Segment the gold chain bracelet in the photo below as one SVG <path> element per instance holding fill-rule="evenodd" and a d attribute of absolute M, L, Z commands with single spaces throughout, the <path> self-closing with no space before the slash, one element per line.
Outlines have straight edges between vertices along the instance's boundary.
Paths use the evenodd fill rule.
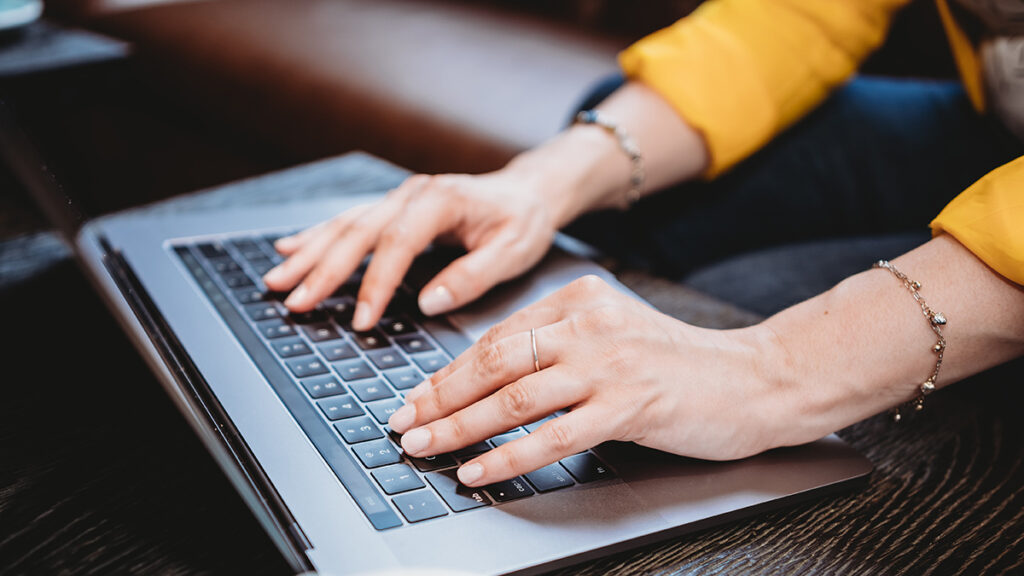
<path fill-rule="evenodd" d="M 643 157 L 634 139 L 625 129 L 609 116 L 597 110 L 585 110 L 579 112 L 574 119 L 575 124 L 593 124 L 603 129 L 616 138 L 619 147 L 628 157 L 632 166 L 629 183 L 629 188 L 626 193 L 626 208 L 630 207 L 640 199 L 646 175 L 644 168 Z"/>
<path fill-rule="evenodd" d="M 888 269 L 910 291 L 913 297 L 920 307 L 922 312 L 929 322 L 929 326 L 937 337 L 937 341 L 931 348 L 932 352 L 936 354 L 936 362 L 930 377 L 919 385 L 917 398 L 904 405 L 916 412 L 923 409 L 925 397 L 935 390 L 937 380 L 942 364 L 946 345 L 946 341 L 942 333 L 941 327 L 947 324 L 947 320 L 943 314 L 930 308 L 920 293 L 921 284 L 910 279 L 887 260 L 879 260 L 872 267 Z M 901 407 L 897 406 L 890 410 L 893 420 L 898 423 L 903 419 Z"/>

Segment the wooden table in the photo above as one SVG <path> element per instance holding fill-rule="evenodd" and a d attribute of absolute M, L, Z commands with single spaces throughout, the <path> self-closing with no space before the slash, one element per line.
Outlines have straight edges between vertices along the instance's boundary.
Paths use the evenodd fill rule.
<path fill-rule="evenodd" d="M 0 245 L 0 294 L 5 305 L 3 397 L 0 401 L 0 574 L 210 574 L 283 574 L 288 568 L 175 409 L 56 240 L 46 233 L 12 239 Z M 564 570 L 560 574 L 630 574 L 711 573 L 734 574 L 879 574 L 1024 573 L 1024 435 L 1021 428 L 1022 366 L 1018 363 L 964 382 L 929 398 L 928 409 L 906 425 L 895 426 L 883 415 L 840 432 L 877 465 L 866 488 L 846 495 L 826 498 Z M 404 172 L 367 156 L 350 155 L 239 183 L 153 207 L 158 210 L 291 201 L 340 193 L 388 189 L 403 178 Z M 620 277 L 659 307 L 684 320 L 711 327 L 732 327 L 756 321 L 755 317 L 674 284 L 624 270 Z"/>

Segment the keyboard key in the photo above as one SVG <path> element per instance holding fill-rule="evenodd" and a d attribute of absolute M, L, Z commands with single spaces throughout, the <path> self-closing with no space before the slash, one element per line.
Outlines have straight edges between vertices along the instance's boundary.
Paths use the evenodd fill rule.
<path fill-rule="evenodd" d="M 405 390 L 410 389 L 422 382 L 424 378 L 414 369 L 409 368 L 384 371 L 384 375 L 394 388 L 400 390 Z"/>
<path fill-rule="evenodd" d="M 250 278 L 245 274 L 240 272 L 232 273 L 223 275 L 222 279 L 229 288 L 234 289 L 254 286 L 254 284 Z"/>
<path fill-rule="evenodd" d="M 358 444 L 352 448 L 354 454 L 358 457 L 365 467 L 372 468 L 393 464 L 400 462 L 400 453 L 388 439 L 379 439 Z"/>
<path fill-rule="evenodd" d="M 265 295 L 261 290 L 254 288 L 246 288 L 234 291 L 234 295 L 240 304 L 247 304 L 264 301 L 265 299 Z"/>
<path fill-rule="evenodd" d="M 385 400 L 369 403 L 365 406 L 380 424 L 386 424 L 391 415 L 399 408 L 403 405 L 402 401 L 396 398 Z"/>
<path fill-rule="evenodd" d="M 521 477 L 516 477 L 511 479 L 493 484 L 485 487 L 485 491 L 497 502 L 506 502 L 533 495 L 534 492 Z"/>
<path fill-rule="evenodd" d="M 457 461 L 449 454 L 440 454 L 438 455 L 422 458 L 417 458 L 409 457 L 409 460 L 422 472 L 427 472 L 455 466 Z"/>
<path fill-rule="evenodd" d="M 356 350 L 348 343 L 338 340 L 334 340 L 316 347 L 324 356 L 327 361 L 332 362 L 354 358 L 358 356 Z"/>
<path fill-rule="evenodd" d="M 250 242 L 251 243 L 243 244 L 244 248 L 239 248 L 239 251 L 243 259 L 251 263 L 251 262 L 263 260 L 267 259 L 267 255 L 254 243 Z"/>
<path fill-rule="evenodd" d="M 363 381 L 351 384 L 349 386 L 353 393 L 363 402 L 369 402 L 394 397 L 394 394 L 388 386 L 378 379 Z"/>
<path fill-rule="evenodd" d="M 316 356 L 309 356 L 293 359 L 286 362 L 293 375 L 297 378 L 305 378 L 325 374 L 329 372 L 325 364 Z"/>
<path fill-rule="evenodd" d="M 383 318 L 379 324 L 382 331 L 391 336 L 395 336 L 417 332 L 417 328 L 411 320 L 404 316 L 397 316 L 399 317 Z"/>
<path fill-rule="evenodd" d="M 485 441 L 481 441 L 470 445 L 455 451 L 452 453 L 454 457 L 462 461 L 466 461 L 491 450 L 491 445 Z"/>
<path fill-rule="evenodd" d="M 367 356 L 378 369 L 384 370 L 408 365 L 408 363 L 402 355 L 392 348 L 383 349 L 367 352 Z"/>
<path fill-rule="evenodd" d="M 391 495 L 421 488 L 425 486 L 422 481 L 413 470 L 406 465 L 402 464 L 393 465 L 371 471 L 373 475 L 386 494 Z"/>
<path fill-rule="evenodd" d="M 596 456 L 588 452 L 584 452 L 561 460 L 561 464 L 567 469 L 578 482 L 583 483 L 614 477 L 614 475 Z"/>
<path fill-rule="evenodd" d="M 513 431 L 500 435 L 491 438 L 490 441 L 496 448 L 502 445 L 510 442 L 516 439 L 526 436 L 526 433 L 518 429 Z"/>
<path fill-rule="evenodd" d="M 230 241 L 229 244 L 234 247 L 237 251 L 243 252 L 255 249 L 258 250 L 257 244 L 253 239 L 249 238 L 237 238 Z"/>
<path fill-rule="evenodd" d="M 341 337 L 332 324 L 325 322 L 320 322 L 301 326 L 302 331 L 314 342 L 321 342 L 329 340 L 337 339 Z"/>
<path fill-rule="evenodd" d="M 281 316 L 280 312 L 274 304 L 270 303 L 257 303 L 255 304 L 251 304 L 244 307 L 245 311 L 249 318 L 256 322 L 278 318 Z"/>
<path fill-rule="evenodd" d="M 335 428 L 342 436 L 347 443 L 352 444 L 382 438 L 385 436 L 369 417 L 364 416 L 359 418 L 349 418 L 335 424 Z"/>
<path fill-rule="evenodd" d="M 360 416 L 365 414 L 363 410 L 351 396 L 347 395 L 333 397 L 318 401 L 317 404 L 326 416 L 333 421 L 356 416 Z"/>
<path fill-rule="evenodd" d="M 574 483 L 570 476 L 562 466 L 557 463 L 553 463 L 535 471 L 525 474 L 526 479 L 540 492 L 545 492 L 573 485 Z"/>
<path fill-rule="evenodd" d="M 446 365 L 448 361 L 446 357 L 440 354 L 430 354 L 428 355 L 417 355 L 413 357 L 413 359 L 423 372 L 429 375 L 435 372 Z"/>
<path fill-rule="evenodd" d="M 255 274 L 261 277 L 271 270 L 275 265 L 270 259 L 264 256 L 265 257 L 249 260 L 249 267 Z"/>
<path fill-rule="evenodd" d="M 427 490 L 421 490 L 419 491 L 400 495 L 393 498 L 393 502 L 405 518 L 412 523 L 438 517 L 447 515 L 447 509 L 433 493 Z"/>
<path fill-rule="evenodd" d="M 355 334 L 354 339 L 361 349 L 366 350 L 385 348 L 390 346 L 387 338 L 383 333 L 378 330 L 372 330 L 367 332 L 360 332 Z"/>
<path fill-rule="evenodd" d="M 355 299 L 350 296 L 334 296 L 328 298 L 321 304 L 325 311 L 337 319 L 341 322 L 341 318 L 350 323 L 354 311 Z"/>
<path fill-rule="evenodd" d="M 327 314 L 325 310 L 315 309 L 304 313 L 290 313 L 289 318 L 297 324 L 306 324 L 321 323 L 327 320 Z"/>
<path fill-rule="evenodd" d="M 296 335 L 294 327 L 280 319 L 263 321 L 257 325 L 260 332 L 266 339 L 274 339 L 292 336 Z"/>
<path fill-rule="evenodd" d="M 412 354 L 423 352 L 432 351 L 436 349 L 423 335 L 409 335 L 404 337 L 395 338 L 395 342 L 407 353 Z"/>
<path fill-rule="evenodd" d="M 221 275 L 229 273 L 240 272 L 242 271 L 241 267 L 232 259 L 229 256 L 224 258 L 221 258 L 211 261 L 211 265 L 217 274 Z"/>
<path fill-rule="evenodd" d="M 346 382 L 374 377 L 376 374 L 364 360 L 352 360 L 333 364 L 335 370 L 341 377 Z"/>
<path fill-rule="evenodd" d="M 435 472 L 425 475 L 426 479 L 453 511 L 459 512 L 490 505 L 490 501 L 481 489 L 466 487 L 459 482 L 456 475 L 456 469 L 439 472 Z"/>
<path fill-rule="evenodd" d="M 295 338 L 294 339 L 280 340 L 273 342 L 272 346 L 276 354 L 282 358 L 287 358 L 304 355 L 313 354 L 308 345 L 301 339 Z"/>
<path fill-rule="evenodd" d="M 315 399 L 343 394 L 345 391 L 344 387 L 332 376 L 307 379 L 300 382 L 310 395 Z"/>
<path fill-rule="evenodd" d="M 211 243 L 201 244 L 197 246 L 202 255 L 209 259 L 214 259 L 228 256 L 228 254 L 224 247 L 218 242 Z"/>

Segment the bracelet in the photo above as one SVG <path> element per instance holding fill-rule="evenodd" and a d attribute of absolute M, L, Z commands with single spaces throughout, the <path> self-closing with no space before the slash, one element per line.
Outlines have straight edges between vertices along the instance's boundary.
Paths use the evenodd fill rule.
<path fill-rule="evenodd" d="M 906 405 L 916 412 L 923 409 L 925 396 L 934 391 L 938 375 L 942 365 L 946 343 L 941 327 L 947 324 L 947 320 L 943 314 L 935 311 L 929 307 L 920 293 L 921 283 L 911 280 L 887 260 L 879 260 L 872 267 L 888 269 L 909 290 L 928 321 L 930 329 L 937 335 L 937 341 L 931 348 L 932 352 L 936 353 L 936 362 L 930 377 L 918 386 L 918 396 Z M 900 407 L 895 407 L 890 410 L 893 420 L 898 423 L 904 418 Z"/>
<path fill-rule="evenodd" d="M 604 129 L 615 137 L 621 150 L 628 156 L 632 164 L 632 169 L 630 179 L 630 187 L 626 194 L 627 207 L 633 205 L 640 199 L 642 187 L 645 180 L 645 173 L 643 165 L 643 159 L 635 140 L 616 122 L 604 114 L 596 110 L 585 110 L 578 113 L 575 117 L 575 123 L 582 124 L 593 124 Z"/>

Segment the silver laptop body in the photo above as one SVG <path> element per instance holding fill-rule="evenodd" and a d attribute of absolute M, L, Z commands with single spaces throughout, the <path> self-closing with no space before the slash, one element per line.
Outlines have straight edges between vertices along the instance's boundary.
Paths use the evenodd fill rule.
<path fill-rule="evenodd" d="M 169 394 L 295 570 L 342 575 L 417 568 L 485 574 L 536 573 L 664 539 L 853 486 L 871 471 L 871 463 L 833 435 L 807 446 L 778 450 L 737 462 L 713 463 L 677 457 L 627 444 L 613 443 L 594 449 L 613 477 L 519 499 L 413 523 L 407 522 L 365 469 L 339 464 L 346 458 L 359 465 L 348 445 L 336 438 L 337 447 L 326 454 L 297 420 L 295 402 L 304 393 L 300 387 L 291 392 L 269 384 L 264 359 L 243 346 L 203 280 L 190 271 L 179 247 L 256 231 L 292 230 L 308 226 L 372 197 L 356 196 L 284 206 L 189 213 L 135 210 L 99 218 L 66 230 L 82 267 Z M 556 248 L 533 273 L 427 329 L 452 356 L 506 315 L 585 274 L 597 274 L 629 294 L 608 272 L 586 260 Z M 64 199 L 52 182 L 31 172 L 40 162 L 8 139 L 7 150 L 35 195 L 45 194 L 51 216 Z"/>

